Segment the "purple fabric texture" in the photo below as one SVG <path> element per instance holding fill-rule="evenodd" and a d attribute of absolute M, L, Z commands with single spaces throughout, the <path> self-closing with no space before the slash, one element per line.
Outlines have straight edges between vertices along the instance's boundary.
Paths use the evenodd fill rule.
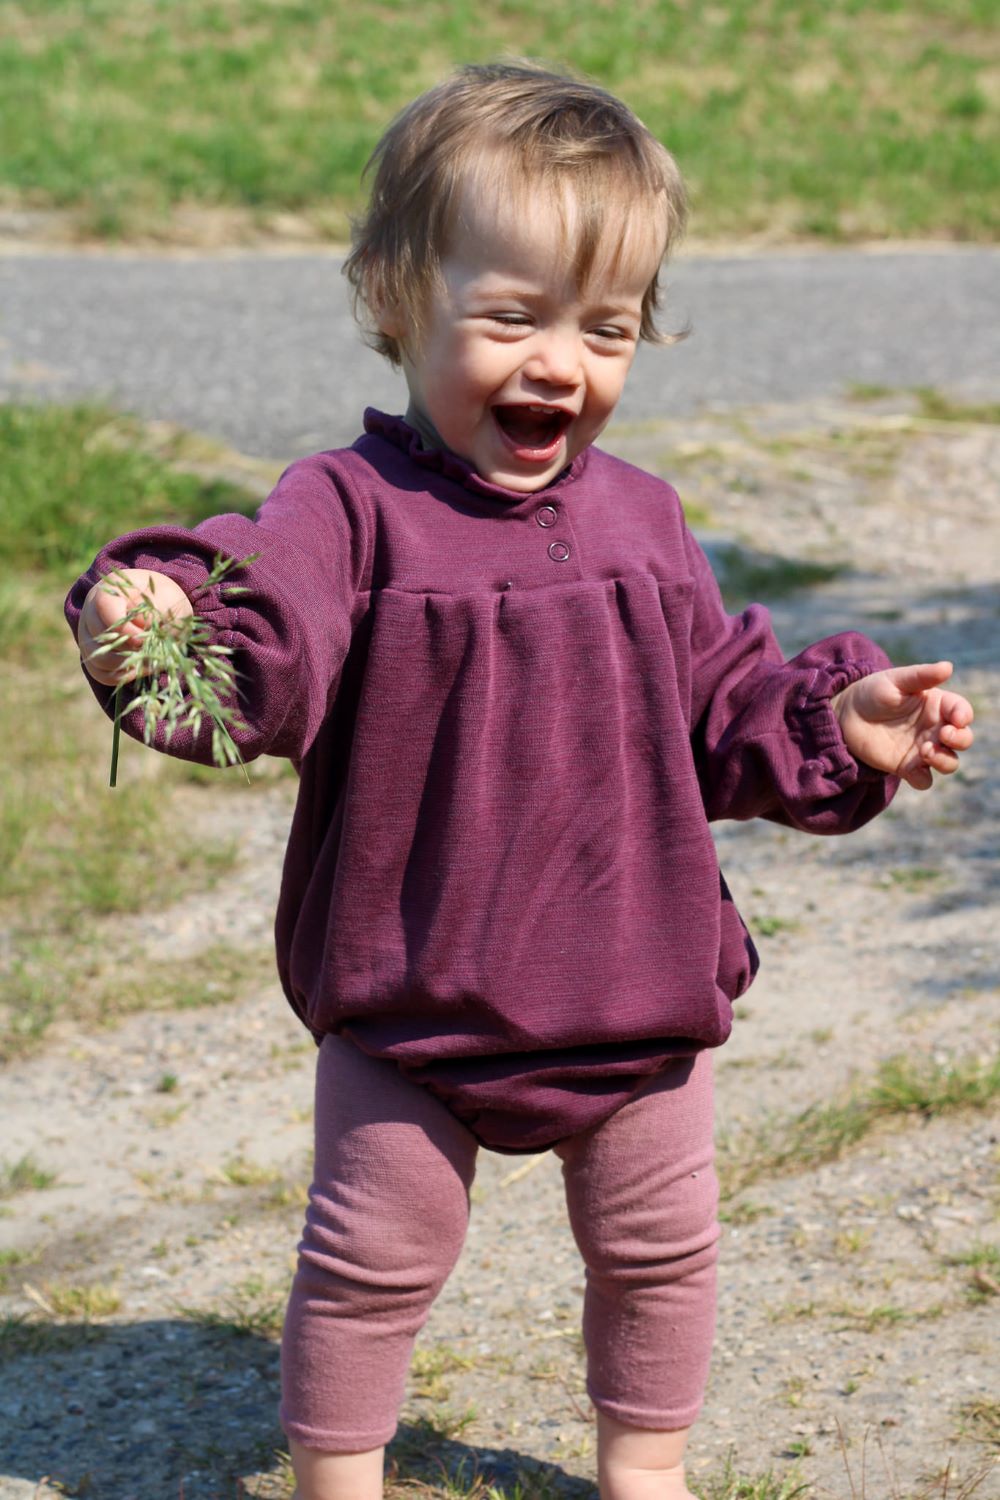
<path fill-rule="evenodd" d="M 71 625 L 95 579 L 118 566 L 152 567 L 196 589 L 216 553 L 260 556 L 243 574 L 250 594 L 228 601 L 218 589 L 199 604 L 241 672 L 242 753 L 289 756 L 300 770 L 300 792 L 288 846 L 276 928 L 279 971 L 289 1002 L 317 1038 L 336 1031 L 425 1084 L 488 1146 L 533 1152 L 604 1120 L 670 1058 L 724 1042 L 732 1025 L 732 1002 L 752 980 L 757 956 L 719 872 L 708 821 L 763 816 L 812 833 L 841 833 L 867 822 L 892 799 L 895 782 L 856 763 L 845 746 L 829 699 L 844 685 L 889 663 L 865 636 L 838 634 L 785 662 L 762 607 L 730 617 L 669 485 L 597 449 L 586 450 L 554 484 L 528 496 L 486 483 L 456 456 L 424 450 L 404 422 L 368 412 L 365 435 L 352 447 L 294 463 L 253 522 L 229 514 L 188 531 L 168 526 L 131 534 L 106 547 L 66 601 Z M 194 743 L 175 736 L 170 752 L 207 761 L 208 733 Z M 106 707 L 111 691 L 92 685 Z"/>
<path fill-rule="evenodd" d="M 395 1430 L 414 1339 L 463 1247 L 478 1145 L 474 1137 L 442 1103 L 386 1061 L 361 1055 L 346 1039 L 329 1036 L 322 1043 L 317 1066 L 315 1174 L 282 1343 L 282 1422 L 288 1436 L 307 1447 L 330 1452 L 366 1451 L 388 1442 Z M 559 1144 L 570 1220 L 587 1269 L 583 1314 L 589 1393 L 596 1406 L 633 1426 L 670 1430 L 689 1426 L 701 1408 L 714 1332 L 717 1186 L 713 1165 L 711 1053 L 670 1062 L 607 1122 Z"/>

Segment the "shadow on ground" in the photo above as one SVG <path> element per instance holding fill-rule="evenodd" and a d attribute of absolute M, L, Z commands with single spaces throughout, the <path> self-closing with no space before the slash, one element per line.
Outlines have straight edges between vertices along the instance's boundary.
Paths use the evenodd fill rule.
<path fill-rule="evenodd" d="M 85 1500 L 242 1500 L 288 1493 L 284 1485 L 244 1479 L 244 1475 L 280 1475 L 287 1448 L 276 1417 L 279 1380 L 277 1345 L 261 1335 L 164 1319 L 124 1325 L 9 1320 L 0 1326 L 0 1478 L 17 1479 Z M 445 1436 L 429 1422 L 403 1423 L 389 1450 L 389 1473 L 434 1483 L 450 1479 L 472 1489 L 474 1480 L 574 1500 L 595 1500 L 593 1485 L 510 1449 L 479 1449 Z M 32 1393 L 45 1390 L 44 1410 Z"/>
<path fill-rule="evenodd" d="M 2 1408 L 6 1431 L 1 1447 L 3 1475 L 61 1486 L 65 1494 L 103 1500 L 237 1500 L 239 1475 L 270 1467 L 283 1441 L 277 1422 L 278 1350 L 268 1339 L 166 1319 L 129 1324 L 68 1324 L 37 1321 L 7 1324 L 2 1337 Z M 33 1393 L 45 1389 L 44 1416 Z"/>

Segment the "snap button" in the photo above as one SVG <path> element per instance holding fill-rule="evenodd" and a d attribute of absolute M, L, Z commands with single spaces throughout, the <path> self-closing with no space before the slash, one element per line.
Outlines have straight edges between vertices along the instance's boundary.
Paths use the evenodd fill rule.
<path fill-rule="evenodd" d="M 563 541 L 553 541 L 548 548 L 549 557 L 558 562 L 565 562 L 570 556 L 570 547 Z"/>
<path fill-rule="evenodd" d="M 546 528 L 550 527 L 555 524 L 557 517 L 557 511 L 552 505 L 543 505 L 536 513 L 536 520 L 539 525 Z"/>

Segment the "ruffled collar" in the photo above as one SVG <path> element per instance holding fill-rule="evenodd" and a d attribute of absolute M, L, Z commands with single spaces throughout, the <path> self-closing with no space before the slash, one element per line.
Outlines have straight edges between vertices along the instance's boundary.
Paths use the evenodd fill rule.
<path fill-rule="evenodd" d="M 587 461 L 586 449 L 550 483 L 539 490 L 528 493 L 507 488 L 484 480 L 468 462 L 445 448 L 426 448 L 420 434 L 400 417 L 385 414 L 372 407 L 365 410 L 363 422 L 365 432 L 384 438 L 422 468 L 438 474 L 475 494 L 508 503 L 521 503 L 536 499 L 539 494 L 549 494 L 573 482 L 582 473 Z"/>

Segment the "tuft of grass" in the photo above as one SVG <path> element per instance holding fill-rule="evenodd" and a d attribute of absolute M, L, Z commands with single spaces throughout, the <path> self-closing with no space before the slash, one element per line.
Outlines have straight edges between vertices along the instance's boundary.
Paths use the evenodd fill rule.
<path fill-rule="evenodd" d="M 968 1251 L 948 1258 L 947 1264 L 969 1268 L 970 1273 L 966 1288 L 967 1298 L 974 1303 L 981 1303 L 1000 1295 L 1000 1246 L 986 1243 L 977 1243 Z"/>
<path fill-rule="evenodd" d="M 727 1460 L 724 1471 L 717 1477 L 699 1483 L 697 1491 L 700 1500 L 800 1500 L 810 1494 L 810 1488 L 797 1472 L 777 1474 L 771 1469 L 754 1477 L 741 1475 L 736 1471 L 732 1455 Z"/>
<path fill-rule="evenodd" d="M 713 522 L 711 510 L 705 503 L 685 499 L 683 506 L 686 522 L 692 529 L 706 530 L 711 529 Z M 664 463 L 664 472 L 668 473 L 672 470 Z"/>
<path fill-rule="evenodd" d="M 843 574 L 847 565 L 840 562 L 825 562 L 758 553 L 736 545 L 729 545 L 718 550 L 713 559 L 713 567 L 728 608 L 738 608 L 753 600 L 768 601 L 784 598 L 803 589 L 826 583 Z"/>
<path fill-rule="evenodd" d="M 906 866 L 889 869 L 886 873 L 888 881 L 909 892 L 917 892 L 936 881 L 941 880 L 944 871 L 932 867 Z"/>
<path fill-rule="evenodd" d="M 971 1500 L 995 1470 L 993 1465 L 985 1466 L 964 1477 L 956 1472 L 950 1459 L 938 1473 L 926 1475 L 918 1481 L 920 1488 L 901 1491 L 891 1453 L 887 1452 L 880 1432 L 876 1432 L 874 1444 L 879 1460 L 877 1464 L 869 1457 L 871 1429 L 866 1427 L 860 1446 L 860 1456 L 852 1457 L 845 1432 L 838 1422 L 839 1443 L 851 1500 L 907 1500 Z M 868 1488 L 869 1477 L 874 1481 L 874 1490 Z"/>
<path fill-rule="evenodd" d="M 934 420 L 995 425 L 1000 423 L 1000 402 L 989 402 L 979 403 L 955 401 L 934 388 L 920 387 L 913 391 L 918 400 L 922 416 Z"/>
<path fill-rule="evenodd" d="M 0 1293 L 8 1292 L 16 1275 L 26 1266 L 30 1265 L 35 1256 L 32 1252 L 13 1249 L 0 1250 Z"/>
<path fill-rule="evenodd" d="M 526 1463 L 509 1481 L 494 1484 L 487 1468 L 474 1456 L 464 1456 L 456 1462 L 447 1453 L 447 1442 L 467 1427 L 476 1414 L 469 1412 L 457 1419 L 443 1411 L 434 1422 L 421 1419 L 406 1423 L 392 1443 L 389 1450 L 385 1490 L 386 1500 L 402 1500 L 419 1495 L 427 1500 L 559 1500 L 567 1494 L 561 1471 L 554 1467 Z M 580 1484 L 573 1493 L 597 1493 Z"/>
<path fill-rule="evenodd" d="M 773 1207 L 756 1203 L 751 1201 L 725 1204 L 720 1208 L 719 1217 L 721 1221 L 737 1226 L 754 1223 L 758 1218 L 773 1215 L 775 1211 Z"/>
<path fill-rule="evenodd" d="M 437 1344 L 429 1347 L 417 1347 L 410 1367 L 410 1375 L 415 1396 L 439 1402 L 449 1399 L 450 1390 L 445 1380 L 445 1376 L 475 1368 L 477 1360 L 461 1354 L 446 1345 Z"/>
<path fill-rule="evenodd" d="M 983 1397 L 965 1403 L 961 1409 L 962 1429 L 978 1442 L 985 1444 L 991 1451 L 1000 1454 L 1000 1399 Z"/>
<path fill-rule="evenodd" d="M 108 1331 L 106 1326 L 87 1321 L 80 1323 L 52 1323 L 40 1321 L 33 1315 L 15 1314 L 0 1317 L 0 1362 L 23 1356 L 45 1356 L 75 1349 L 82 1343 L 88 1343 L 105 1337 Z"/>
<path fill-rule="evenodd" d="M 806 1170 L 839 1158 L 880 1124 L 896 1118 L 918 1115 L 926 1119 L 959 1111 L 988 1108 L 1000 1093 L 1000 1055 L 986 1061 L 976 1056 L 942 1062 L 898 1056 L 884 1062 L 872 1080 L 835 1103 L 814 1106 L 789 1119 L 768 1122 L 744 1137 L 721 1142 L 720 1165 L 725 1194 L 729 1196 L 765 1176 Z"/>
<path fill-rule="evenodd" d="M 903 396 L 915 399 L 920 416 L 928 420 L 993 425 L 1000 423 L 1000 402 L 971 402 L 954 399 L 934 387 L 920 387 L 901 389 L 861 382 L 852 382 L 847 385 L 847 398 L 860 402 L 870 402 Z"/>
<path fill-rule="evenodd" d="M 6 1198 L 22 1192 L 31 1191 L 42 1191 L 52 1186 L 57 1180 L 56 1174 L 41 1168 L 30 1154 L 26 1154 L 15 1162 L 7 1164 L 0 1164 L 0 1198 Z"/>
<path fill-rule="evenodd" d="M 860 402 L 872 402 L 898 395 L 896 388 L 876 383 L 853 381 L 847 383 L 846 392 L 849 399 Z"/>
<path fill-rule="evenodd" d="M 108 1318 L 121 1309 L 121 1296 L 114 1287 L 106 1284 L 59 1284 L 45 1287 L 44 1296 L 54 1315 L 65 1320 L 92 1322 Z"/>
<path fill-rule="evenodd" d="M 549 1481 L 542 1475 L 532 1474 L 528 1482 L 517 1478 L 509 1484 L 494 1485 L 480 1473 L 474 1461 L 463 1461 L 449 1472 L 444 1471 L 438 1479 L 426 1480 L 391 1468 L 385 1490 L 386 1500 L 402 1500 L 406 1497 L 422 1497 L 426 1500 L 558 1500 L 566 1493 L 562 1487 Z"/>
<path fill-rule="evenodd" d="M 800 931 L 801 923 L 793 919 L 787 919 L 776 916 L 756 916 L 751 919 L 751 926 L 755 934 L 765 938 L 773 937 L 783 933 Z"/>
<path fill-rule="evenodd" d="M 834 1250 L 839 1255 L 853 1256 L 863 1251 L 870 1246 L 872 1235 L 870 1230 L 849 1229 L 838 1232 L 834 1238 Z"/>
<path fill-rule="evenodd" d="M 283 1174 L 280 1168 L 254 1162 L 242 1156 L 237 1156 L 224 1163 L 219 1170 L 220 1177 L 228 1184 L 239 1187 L 253 1187 L 270 1186 L 283 1181 Z"/>
<path fill-rule="evenodd" d="M 254 1337 L 272 1340 L 280 1336 L 288 1291 L 268 1288 L 260 1277 L 253 1276 L 242 1281 L 217 1309 L 206 1309 L 181 1306 L 177 1310 L 184 1318 L 205 1328 L 236 1337 Z"/>
<path fill-rule="evenodd" d="M 877 1332 L 904 1322 L 932 1320 L 943 1315 L 943 1308 L 939 1305 L 919 1310 L 905 1309 L 892 1304 L 882 1304 L 864 1308 L 847 1305 L 841 1305 L 830 1309 L 830 1316 L 846 1320 L 843 1326 L 867 1333 Z"/>

